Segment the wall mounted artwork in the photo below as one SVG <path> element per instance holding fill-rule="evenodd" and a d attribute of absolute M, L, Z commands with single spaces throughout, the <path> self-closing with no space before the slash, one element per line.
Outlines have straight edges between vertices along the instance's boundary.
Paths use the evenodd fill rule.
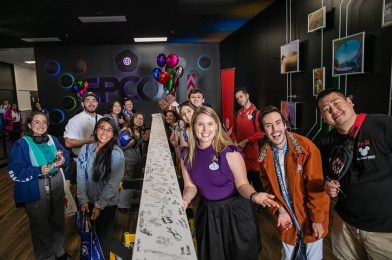
<path fill-rule="evenodd" d="M 299 127 L 299 123 L 297 119 L 298 105 L 301 103 L 297 102 L 281 101 L 281 112 L 284 117 L 286 120 L 287 124 L 287 128 L 292 129 L 298 129 Z"/>
<path fill-rule="evenodd" d="M 365 36 L 365 32 L 355 34 L 346 37 L 333 40 L 333 57 L 332 62 L 333 66 L 332 71 L 332 76 L 335 77 L 343 75 L 353 74 L 364 73 L 364 52 Z"/>
<path fill-rule="evenodd" d="M 321 67 L 323 68 L 317 68 L 313 69 L 313 95 L 316 96 L 323 90 L 325 89 L 325 67 Z"/>
<path fill-rule="evenodd" d="M 308 15 L 308 32 L 312 32 L 322 28 L 325 28 L 326 26 L 326 6 L 323 7 L 313 12 Z"/>
<path fill-rule="evenodd" d="M 392 25 L 392 0 L 383 0 L 383 5 L 382 22 L 382 27 L 383 27 L 387 26 Z"/>
<path fill-rule="evenodd" d="M 281 53 L 280 57 L 281 65 L 281 74 L 284 74 L 294 72 L 299 72 L 299 40 L 296 40 L 281 46 Z"/>

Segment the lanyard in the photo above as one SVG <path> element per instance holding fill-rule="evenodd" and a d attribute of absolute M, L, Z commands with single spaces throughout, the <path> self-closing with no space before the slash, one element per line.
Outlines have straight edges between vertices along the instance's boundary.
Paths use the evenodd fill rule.
<path fill-rule="evenodd" d="M 289 193 L 286 188 L 284 182 L 281 169 L 279 163 L 278 149 L 272 149 L 273 151 L 273 155 L 276 173 L 276 174 L 278 181 L 279 187 L 285 202 L 290 211 L 291 214 L 295 225 L 297 229 L 302 234 L 302 230 L 294 211 L 293 204 L 291 199 Z M 287 147 L 287 142 L 284 148 L 283 147 L 285 156 L 286 155 L 288 150 Z"/>
<path fill-rule="evenodd" d="M 357 135 L 367 115 L 366 113 L 360 113 L 357 117 L 352 127 L 351 127 L 349 132 L 349 136 L 355 138 Z"/>

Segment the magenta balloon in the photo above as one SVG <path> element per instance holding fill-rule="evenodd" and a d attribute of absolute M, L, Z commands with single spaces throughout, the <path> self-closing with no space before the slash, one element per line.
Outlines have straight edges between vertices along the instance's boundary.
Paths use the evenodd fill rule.
<path fill-rule="evenodd" d="M 173 68 L 177 66 L 179 62 L 179 57 L 175 54 L 169 54 L 166 59 L 166 65 L 171 68 Z"/>
<path fill-rule="evenodd" d="M 78 93 L 78 97 L 81 97 L 79 98 L 83 97 L 83 96 L 87 91 L 87 89 L 83 88 L 79 90 Z"/>
<path fill-rule="evenodd" d="M 162 53 L 158 55 L 157 58 L 157 65 L 160 67 L 164 67 L 166 63 L 166 58 L 165 54 Z"/>

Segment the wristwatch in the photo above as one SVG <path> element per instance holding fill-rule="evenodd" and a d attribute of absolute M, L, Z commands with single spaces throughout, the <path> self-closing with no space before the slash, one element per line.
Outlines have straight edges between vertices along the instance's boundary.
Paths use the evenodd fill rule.
<path fill-rule="evenodd" d="M 95 202 L 94 205 L 95 208 L 102 209 L 101 205 L 97 202 Z"/>

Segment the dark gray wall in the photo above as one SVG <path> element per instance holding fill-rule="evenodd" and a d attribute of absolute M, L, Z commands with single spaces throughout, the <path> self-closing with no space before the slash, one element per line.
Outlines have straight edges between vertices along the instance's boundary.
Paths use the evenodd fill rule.
<path fill-rule="evenodd" d="M 17 103 L 16 90 L 13 65 L 5 63 L 0 62 L 0 102 L 2 103 L 3 99 L 8 99 L 10 104 L 15 103 Z"/>
<path fill-rule="evenodd" d="M 77 96 L 70 90 L 65 89 L 58 84 L 59 76 L 63 73 L 71 73 L 75 78 L 89 81 L 89 89 L 98 93 L 101 101 L 100 109 L 101 113 L 105 113 L 109 101 L 114 97 L 122 98 L 127 94 L 141 99 L 135 102 L 136 110 L 148 114 L 159 112 L 158 100 L 166 95 L 163 90 L 162 85 L 157 83 L 152 77 L 152 69 L 157 67 L 156 60 L 158 54 L 163 53 L 167 55 L 175 52 L 180 58 L 180 63 L 184 68 L 184 74 L 180 80 L 180 84 L 177 91 L 177 102 L 185 101 L 187 94 L 186 77 L 189 72 L 196 72 L 197 86 L 205 92 L 206 100 L 220 113 L 221 105 L 219 71 L 219 46 L 215 44 L 137 44 L 133 45 L 118 45 L 73 47 L 35 48 L 37 77 L 40 101 L 47 109 L 62 109 L 62 97 L 69 95 Z M 115 60 L 116 56 L 123 50 L 129 50 L 137 56 L 138 62 L 136 70 L 125 72 L 119 70 Z M 52 76 L 47 73 L 45 65 L 51 60 L 56 60 L 62 66 L 59 75 Z M 74 70 L 74 63 L 78 60 L 84 60 L 87 65 L 87 71 L 81 75 L 77 75 Z M 208 56 L 211 61 L 211 65 L 207 70 L 199 67 L 199 57 Z M 81 109 L 77 109 L 70 111 L 64 111 L 66 115 L 66 120 L 72 116 Z M 148 115 L 145 123 L 149 126 L 151 120 Z M 60 132 L 65 123 L 57 127 L 56 131 Z"/>
<path fill-rule="evenodd" d="M 286 44 L 286 4 L 289 0 L 277 0 L 274 4 L 227 38 L 220 44 L 221 68 L 236 67 L 236 86 L 244 86 L 249 88 L 253 100 L 259 108 L 270 104 L 279 106 L 281 100 L 287 100 L 287 75 L 280 75 L 280 46 Z M 339 88 L 339 78 L 332 78 L 331 73 L 332 51 L 332 40 L 339 37 L 339 5 L 341 1 L 292 0 L 291 5 L 292 23 L 291 40 L 299 39 L 301 43 L 301 72 L 292 74 L 292 93 L 298 96 L 291 101 L 302 102 L 302 110 L 298 113 L 302 120 L 302 124 L 298 132 L 305 134 L 309 132 L 309 137 L 314 137 L 318 129 L 318 125 L 310 131 L 315 123 L 315 98 L 312 92 L 312 69 L 320 67 L 322 51 L 324 65 L 326 69 L 326 88 Z M 365 31 L 367 35 L 365 45 L 365 74 L 347 75 L 347 85 L 345 76 L 340 77 L 340 87 L 344 92 L 347 87 L 347 94 L 354 94 L 356 111 L 371 113 L 388 113 L 390 80 L 391 72 L 392 26 L 381 28 L 382 0 L 357 0 L 351 2 L 348 12 L 348 26 L 347 35 Z M 307 33 L 307 20 L 308 14 L 320 8 L 322 3 L 327 6 L 327 27 L 323 33 L 323 40 L 321 31 Z M 349 1 L 343 1 L 341 12 L 341 36 L 346 36 L 346 6 Z M 323 49 L 320 48 L 323 41 Z"/>

